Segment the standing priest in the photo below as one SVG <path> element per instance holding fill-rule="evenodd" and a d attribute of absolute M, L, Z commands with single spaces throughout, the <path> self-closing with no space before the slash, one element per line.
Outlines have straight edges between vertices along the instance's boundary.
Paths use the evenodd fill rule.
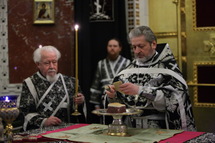
<path fill-rule="evenodd" d="M 110 89 L 106 91 L 108 95 L 110 102 L 115 102 L 117 101 L 126 104 L 128 108 L 135 107 L 142 108 L 144 112 L 143 112 L 142 116 L 148 119 L 145 127 L 164 128 L 176 129 L 189 130 L 196 130 L 193 116 L 192 108 L 188 93 L 188 87 L 185 80 L 184 80 L 173 55 L 168 44 L 162 44 L 161 47 L 157 45 L 156 37 L 150 28 L 146 26 L 141 26 L 132 30 L 129 34 L 129 39 L 135 56 L 135 60 L 124 70 L 119 73 L 115 78 L 114 81 L 122 81 L 122 84 L 116 88 L 112 85 L 109 85 Z M 149 117 L 157 117 L 153 119 Z"/>

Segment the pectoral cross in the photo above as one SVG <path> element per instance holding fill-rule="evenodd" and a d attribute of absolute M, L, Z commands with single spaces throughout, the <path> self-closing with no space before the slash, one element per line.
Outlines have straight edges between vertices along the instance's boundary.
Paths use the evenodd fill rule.
<path fill-rule="evenodd" d="M 44 111 L 50 110 L 51 112 L 53 109 L 51 106 L 52 102 L 47 103 L 49 104 L 43 103 L 44 107 L 45 105 Z"/>

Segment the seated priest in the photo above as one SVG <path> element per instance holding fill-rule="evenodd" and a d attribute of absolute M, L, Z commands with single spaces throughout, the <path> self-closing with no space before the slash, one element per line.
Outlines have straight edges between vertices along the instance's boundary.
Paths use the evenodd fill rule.
<path fill-rule="evenodd" d="M 73 122 L 85 122 L 84 114 L 80 116 L 71 116 L 72 112 L 74 112 L 74 105 L 77 104 L 79 110 L 83 113 L 83 108 L 85 104 L 85 98 L 81 91 L 80 87 L 78 87 L 78 93 L 76 96 L 75 85 L 75 78 L 64 75 L 58 72 L 58 60 L 60 59 L 61 55 L 58 49 L 52 46 L 43 46 L 45 47 L 38 48 L 34 51 L 33 55 L 33 59 L 39 71 L 29 77 L 25 79 L 23 83 L 21 95 L 19 97 L 18 102 L 18 106 L 21 112 L 25 117 L 23 128 L 25 130 L 46 126 L 59 125 L 64 122 L 68 123 Z"/>
<path fill-rule="evenodd" d="M 138 119 L 143 119 L 147 122 L 145 127 L 160 128 L 179 129 L 192 131 L 196 130 L 191 104 L 188 93 L 188 87 L 185 80 L 183 78 L 179 68 L 173 55 L 168 44 L 161 44 L 163 45 L 161 49 L 158 48 L 156 36 L 150 28 L 146 26 L 141 26 L 131 30 L 129 34 L 129 38 L 135 57 L 135 58 L 132 62 L 127 68 L 123 70 L 114 78 L 114 82 L 121 81 L 122 83 L 120 86 L 118 83 L 117 89 L 114 84 L 109 86 L 109 88 L 106 92 L 109 98 L 109 102 L 118 102 L 123 103 L 129 108 L 136 107 L 143 110 L 141 117 L 134 117 L 130 119 L 136 119 L 136 120 L 131 120 L 130 125 L 137 126 L 137 118 Z"/>

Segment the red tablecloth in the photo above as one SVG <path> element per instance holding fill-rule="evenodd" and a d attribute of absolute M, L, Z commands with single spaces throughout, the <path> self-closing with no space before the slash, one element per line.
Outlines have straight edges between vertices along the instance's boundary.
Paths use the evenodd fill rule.
<path fill-rule="evenodd" d="M 63 131 L 69 130 L 81 127 L 89 125 L 90 124 L 78 124 L 74 125 L 71 125 L 71 126 L 60 129 L 55 130 L 51 131 L 48 131 L 44 133 L 37 137 L 42 137 L 42 135 L 49 134 L 49 133 L 53 133 Z"/>
<path fill-rule="evenodd" d="M 158 143 L 182 143 L 186 141 L 190 140 L 201 135 L 205 133 L 206 132 L 198 132 L 184 131 L 184 132 L 174 135 L 174 136 L 164 140 L 163 140 Z"/>
<path fill-rule="evenodd" d="M 184 132 L 174 135 L 174 136 L 161 141 L 158 143 L 182 143 L 186 141 L 190 140 L 201 135 L 205 133 L 206 132 L 198 132 L 184 131 Z M 46 134 L 53 133 L 63 131 L 69 130 L 85 126 L 90 125 L 88 124 L 75 124 L 77 125 L 72 125 L 64 128 L 58 129 L 52 131 L 48 131 L 37 136 L 35 137 L 38 139 L 34 140 L 25 139 L 21 141 L 15 141 L 12 143 L 18 143 L 28 141 L 35 142 L 56 141 L 56 139 L 52 139 L 41 136 Z"/>

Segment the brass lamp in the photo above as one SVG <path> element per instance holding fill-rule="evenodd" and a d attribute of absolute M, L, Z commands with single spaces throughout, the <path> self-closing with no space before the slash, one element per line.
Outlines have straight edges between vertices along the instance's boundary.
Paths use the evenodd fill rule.
<path fill-rule="evenodd" d="M 16 105 L 17 97 L 16 95 L 9 95 L 7 96 L 0 96 L 0 116 L 6 123 L 5 131 L 5 135 L 6 139 L 9 143 L 12 142 L 13 135 L 12 130 L 13 129 L 12 122 L 16 119 L 19 114 L 19 110 Z"/>

